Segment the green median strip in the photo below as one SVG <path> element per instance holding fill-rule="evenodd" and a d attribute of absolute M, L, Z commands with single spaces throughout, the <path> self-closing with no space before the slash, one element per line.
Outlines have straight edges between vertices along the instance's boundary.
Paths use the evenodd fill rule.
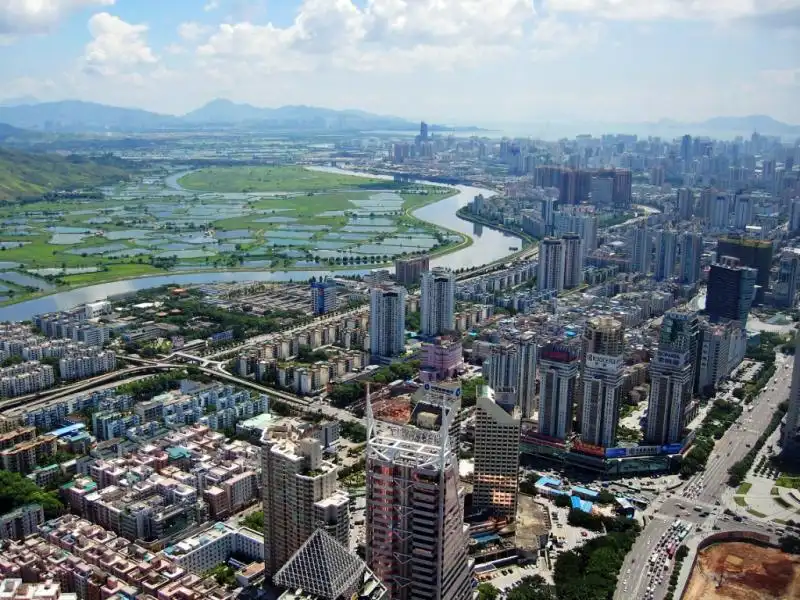
<path fill-rule="evenodd" d="M 738 488 L 736 493 L 742 495 L 746 495 L 749 491 L 751 489 L 752 485 L 751 483 L 742 483 Z"/>

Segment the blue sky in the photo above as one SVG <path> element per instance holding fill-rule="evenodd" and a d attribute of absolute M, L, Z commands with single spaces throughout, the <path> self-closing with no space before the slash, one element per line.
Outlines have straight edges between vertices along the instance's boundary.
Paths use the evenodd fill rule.
<path fill-rule="evenodd" d="M 265 107 L 301 103 L 337 108 L 356 108 L 411 118 L 463 124 L 519 123 L 569 119 L 598 122 L 653 121 L 663 118 L 694 121 L 720 115 L 766 114 L 791 123 L 800 123 L 800 0 L 0 0 L 0 99 L 30 95 L 43 100 L 77 98 L 180 115 L 220 96 Z"/>

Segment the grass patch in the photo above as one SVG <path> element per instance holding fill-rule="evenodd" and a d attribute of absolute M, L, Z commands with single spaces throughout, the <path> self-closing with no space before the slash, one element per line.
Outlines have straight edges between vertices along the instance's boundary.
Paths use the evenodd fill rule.
<path fill-rule="evenodd" d="M 748 507 L 747 512 L 757 517 L 763 518 L 767 516 L 766 515 L 754 509 Z"/>
<path fill-rule="evenodd" d="M 740 506 L 744 507 L 748 506 L 743 496 L 735 496 L 734 499 L 735 503 Z"/>
<path fill-rule="evenodd" d="M 752 484 L 747 482 L 740 485 L 736 493 L 741 495 L 745 495 L 748 493 L 752 486 Z"/>
<path fill-rule="evenodd" d="M 800 489 L 800 477 L 794 477 L 782 475 L 776 480 L 776 486 L 781 487 L 795 489 Z"/>
<path fill-rule="evenodd" d="M 113 264 L 108 266 L 108 270 L 92 273 L 87 273 L 64 276 L 60 278 L 67 286 L 85 285 L 89 285 L 120 278 L 128 278 L 149 275 L 163 274 L 166 272 L 149 264 Z"/>
<path fill-rule="evenodd" d="M 783 508 L 788 509 L 792 508 L 792 507 L 788 502 L 783 499 L 779 497 L 774 497 L 773 501 Z"/>
<path fill-rule="evenodd" d="M 394 187 L 391 181 L 332 173 L 312 171 L 299 166 L 238 166 L 207 168 L 187 175 L 180 179 L 179 184 L 188 189 L 211 192 L 308 192 L 343 189 L 373 189 Z"/>
<path fill-rule="evenodd" d="M 781 525 L 787 525 L 788 522 L 786 520 L 780 519 L 773 519 L 772 521 Z"/>

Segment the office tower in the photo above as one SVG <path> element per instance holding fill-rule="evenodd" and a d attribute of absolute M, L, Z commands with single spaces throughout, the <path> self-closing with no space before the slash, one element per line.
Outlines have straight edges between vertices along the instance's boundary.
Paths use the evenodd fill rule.
<path fill-rule="evenodd" d="M 729 227 L 730 201 L 729 197 L 725 194 L 717 194 L 713 201 L 712 206 L 711 222 L 710 224 L 713 229 L 724 230 Z"/>
<path fill-rule="evenodd" d="M 420 133 L 419 135 L 421 140 L 423 140 L 423 141 L 428 139 L 429 132 L 429 128 L 427 123 L 425 122 L 421 122 L 420 127 Z"/>
<path fill-rule="evenodd" d="M 522 418 L 531 419 L 536 409 L 536 376 L 538 352 L 538 345 L 535 335 L 529 331 L 520 336 L 516 343 L 518 372 L 518 377 L 516 383 L 516 404 L 520 409 Z"/>
<path fill-rule="evenodd" d="M 291 424 L 272 426 L 263 433 L 261 451 L 263 488 L 262 495 L 264 517 L 265 563 L 267 575 L 274 575 L 318 528 L 322 528 L 345 547 L 349 547 L 349 496 L 338 488 L 337 476 L 338 466 L 322 459 L 322 443 L 313 437 L 306 437 Z"/>
<path fill-rule="evenodd" d="M 753 203 L 752 198 L 748 195 L 737 195 L 735 199 L 734 224 L 735 228 L 739 230 L 744 230 L 748 225 L 752 224 L 753 216 Z"/>
<path fill-rule="evenodd" d="M 474 443 L 474 475 L 473 508 L 485 511 L 496 517 L 514 520 L 516 516 L 519 466 L 521 422 L 518 409 L 514 407 L 507 408 L 497 403 L 494 392 L 491 388 L 484 386 L 479 392 L 476 404 Z"/>
<path fill-rule="evenodd" d="M 666 312 L 663 318 L 659 334 L 658 349 L 678 353 L 688 352 L 689 356 L 688 360 L 692 368 L 692 381 L 696 383 L 696 374 L 698 366 L 700 337 L 700 329 L 698 312 L 686 309 L 676 308 Z"/>
<path fill-rule="evenodd" d="M 755 291 L 756 275 L 755 269 L 742 266 L 736 258 L 728 256 L 722 256 L 720 260 L 712 265 L 709 274 L 706 306 L 706 310 L 712 322 L 717 322 L 724 319 L 738 321 L 741 327 L 745 327 L 750 309 L 752 305 Z"/>
<path fill-rule="evenodd" d="M 773 255 L 773 246 L 771 241 L 753 239 L 740 236 L 738 237 L 729 236 L 718 240 L 717 251 L 717 256 L 731 256 L 737 258 L 742 265 L 757 270 L 756 293 L 754 300 L 755 305 L 763 304 L 765 294 L 769 289 L 770 277 Z"/>
<path fill-rule="evenodd" d="M 689 134 L 682 136 L 681 143 L 681 157 L 683 160 L 686 167 L 691 163 L 693 156 L 693 143 L 692 138 Z"/>
<path fill-rule="evenodd" d="M 703 248 L 703 239 L 701 234 L 690 232 L 685 232 L 681 239 L 681 283 L 689 285 L 693 285 L 699 281 L 701 270 L 701 263 Z"/>
<path fill-rule="evenodd" d="M 800 254 L 792 249 L 784 252 L 781 256 L 778 272 L 773 294 L 774 301 L 776 305 L 789 308 L 794 307 L 799 282 L 798 277 L 800 274 Z"/>
<path fill-rule="evenodd" d="M 679 352 L 663 349 L 660 346 L 650 364 L 651 385 L 649 398 L 645 439 L 649 444 L 658 445 L 674 444 L 681 441 L 686 424 L 686 412 L 692 396 L 692 366 L 689 351 Z"/>
<path fill-rule="evenodd" d="M 699 358 L 698 363 L 697 389 L 706 394 L 713 393 L 713 389 L 728 376 L 731 352 L 732 332 L 737 328 L 734 322 L 730 321 L 722 324 L 712 324 L 704 320 L 700 320 L 700 341 L 698 349 Z"/>
<path fill-rule="evenodd" d="M 420 307 L 421 315 L 421 334 L 427 336 L 435 336 L 454 330 L 455 302 L 455 273 L 448 269 L 440 268 L 435 268 L 422 274 Z"/>
<path fill-rule="evenodd" d="M 564 246 L 562 240 L 551 238 L 545 238 L 541 243 L 539 247 L 538 286 L 538 290 L 555 290 L 560 293 L 564 288 L 565 263 Z"/>
<path fill-rule="evenodd" d="M 421 274 L 426 271 L 430 270 L 430 260 L 429 256 L 425 255 L 416 257 L 399 259 L 395 260 L 395 268 L 396 280 L 399 285 L 410 286 L 419 285 Z"/>
<path fill-rule="evenodd" d="M 800 231 L 800 198 L 795 198 L 791 200 L 790 209 L 790 216 L 788 224 L 789 231 L 795 233 Z"/>
<path fill-rule="evenodd" d="M 632 172 L 627 169 L 616 169 L 613 173 L 613 179 L 614 183 L 613 192 L 613 203 L 616 208 L 627 208 L 631 205 L 632 197 Z"/>
<path fill-rule="evenodd" d="M 315 315 L 323 315 L 337 310 L 337 284 L 329 280 L 312 282 L 310 287 L 311 293 L 311 298 L 312 310 Z"/>
<path fill-rule="evenodd" d="M 651 245 L 650 236 L 646 226 L 643 225 L 633 230 L 632 237 L 630 245 L 632 256 L 631 264 L 633 271 L 646 274 L 650 271 Z"/>
<path fill-rule="evenodd" d="M 672 230 L 662 230 L 657 232 L 655 245 L 656 251 L 654 270 L 654 278 L 659 281 L 663 281 L 672 277 L 677 261 L 677 233 Z"/>
<path fill-rule="evenodd" d="M 459 482 L 458 458 L 449 436 L 450 422 L 455 415 L 447 410 L 438 432 L 381 423 L 374 418 L 369 396 L 366 405 L 367 436 L 366 461 L 366 563 L 386 587 L 392 600 L 472 600 L 472 571 L 468 553 L 468 536 L 463 517 L 463 500 Z"/>
<path fill-rule="evenodd" d="M 541 385 L 540 391 L 539 424 L 539 432 L 548 437 L 564 440 L 572 432 L 573 412 L 573 402 L 580 365 L 580 346 L 574 342 L 551 342 L 541 347 L 539 365 Z"/>
<path fill-rule="evenodd" d="M 796 342 L 791 386 L 788 401 L 788 408 L 786 417 L 782 429 L 781 437 L 782 455 L 792 460 L 797 459 L 800 454 L 800 348 L 798 343 Z"/>
<path fill-rule="evenodd" d="M 562 247 L 564 258 L 564 289 L 572 289 L 580 286 L 583 282 L 583 260 L 582 241 L 580 237 L 577 233 L 568 233 L 562 237 Z"/>
<path fill-rule="evenodd" d="M 624 336 L 622 323 L 610 317 L 595 317 L 587 321 L 582 338 L 581 361 L 581 378 L 578 390 L 578 404 L 576 416 L 583 441 L 590 444 L 602 445 L 598 441 L 607 442 L 615 437 L 619 403 L 619 387 L 622 377 L 622 358 L 624 347 Z"/>
<path fill-rule="evenodd" d="M 770 182 L 774 176 L 776 167 L 776 164 L 774 160 L 764 160 L 762 163 L 762 175 L 761 179 L 766 182 Z"/>
<path fill-rule="evenodd" d="M 677 191 L 677 206 L 679 219 L 684 221 L 692 219 L 694 211 L 694 195 L 691 189 L 687 188 L 682 188 Z"/>
<path fill-rule="evenodd" d="M 404 352 L 405 346 L 405 315 L 406 293 L 405 288 L 398 286 L 382 286 L 370 289 L 370 323 L 369 327 L 370 339 L 370 350 L 373 358 L 398 356 Z"/>

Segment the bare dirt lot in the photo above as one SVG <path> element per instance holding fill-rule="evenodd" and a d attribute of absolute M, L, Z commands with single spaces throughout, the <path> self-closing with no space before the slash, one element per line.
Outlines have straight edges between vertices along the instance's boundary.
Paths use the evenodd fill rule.
<path fill-rule="evenodd" d="M 796 599 L 800 598 L 800 557 L 789 555 L 772 548 L 765 548 L 747 543 L 733 542 L 713 545 L 702 551 L 695 567 L 683 598 L 685 600 L 753 600 Z"/>

